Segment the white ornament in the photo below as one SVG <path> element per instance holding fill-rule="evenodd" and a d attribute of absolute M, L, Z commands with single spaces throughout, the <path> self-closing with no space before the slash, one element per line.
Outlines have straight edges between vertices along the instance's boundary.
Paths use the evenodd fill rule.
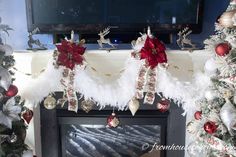
<path fill-rule="evenodd" d="M 209 101 L 210 101 L 216 98 L 218 94 L 217 93 L 216 91 L 212 90 L 207 90 L 205 93 L 205 98 Z"/>
<path fill-rule="evenodd" d="M 235 106 L 231 103 L 229 99 L 226 99 L 226 103 L 223 106 L 220 111 L 220 116 L 222 121 L 227 128 L 231 136 L 234 136 L 235 135 L 236 127 L 236 110 Z"/>
<path fill-rule="evenodd" d="M 206 61 L 204 69 L 206 73 L 206 74 L 211 75 L 215 75 L 217 71 L 218 65 L 217 67 L 216 61 L 212 58 L 210 58 L 210 59 Z"/>
<path fill-rule="evenodd" d="M 49 95 L 44 101 L 44 107 L 49 110 L 54 109 L 55 108 L 57 104 L 56 105 L 56 100 L 53 96 L 52 98 L 52 95 Z"/>
<path fill-rule="evenodd" d="M 137 99 L 133 98 L 134 99 L 130 100 L 129 105 L 128 103 L 129 109 L 134 117 L 135 114 L 138 110 L 140 106 L 139 101 Z"/>

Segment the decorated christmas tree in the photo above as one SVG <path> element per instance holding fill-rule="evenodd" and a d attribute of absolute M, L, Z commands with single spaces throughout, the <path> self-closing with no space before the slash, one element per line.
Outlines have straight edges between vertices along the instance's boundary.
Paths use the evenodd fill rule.
<path fill-rule="evenodd" d="M 24 143 L 26 135 L 26 128 L 25 120 L 27 123 L 32 117 L 32 113 L 30 116 L 31 111 L 23 107 L 23 103 L 24 104 L 19 96 L 17 96 L 18 91 L 17 86 L 13 85 L 14 77 L 14 73 L 10 70 L 14 65 L 15 61 L 13 55 L 12 57 L 13 49 L 8 45 L 3 43 L 2 34 L 6 34 L 9 35 L 7 31 L 12 30 L 8 25 L 2 24 L 0 22 L 0 157 L 21 157 L 28 148 L 26 144 Z M 21 119 L 24 117 L 25 121 Z"/>
<path fill-rule="evenodd" d="M 191 134 L 193 141 L 188 146 L 188 154 L 192 157 L 236 157 L 236 85 L 236 21 L 236 1 L 232 0 L 226 11 L 225 11 L 216 22 L 216 31 L 215 35 L 210 36 L 210 38 L 205 41 L 205 48 L 213 53 L 213 57 L 208 60 L 205 65 L 205 73 L 211 78 L 211 84 L 205 92 L 205 97 L 195 102 L 198 109 L 194 115 L 194 119 L 188 123 L 187 130 Z"/>

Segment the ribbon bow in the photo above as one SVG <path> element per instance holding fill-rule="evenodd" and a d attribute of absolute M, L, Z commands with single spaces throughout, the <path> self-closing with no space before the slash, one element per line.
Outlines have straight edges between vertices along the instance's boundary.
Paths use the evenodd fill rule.
<path fill-rule="evenodd" d="M 83 55 L 85 51 L 86 48 L 81 45 L 83 45 L 85 41 L 83 40 L 80 41 L 80 43 L 75 43 L 72 41 L 71 41 L 63 40 L 60 45 L 56 45 L 57 48 L 59 52 L 58 57 L 56 62 L 59 66 L 60 65 L 64 66 L 63 73 L 63 78 L 60 80 L 62 85 L 64 86 L 64 92 L 63 99 L 60 99 L 61 103 L 62 102 L 68 101 L 68 110 L 77 112 L 78 108 L 78 101 L 76 93 L 76 91 L 74 88 L 75 71 L 74 70 L 75 65 L 79 65 L 78 64 L 82 65 L 83 63 L 84 58 Z"/>
<path fill-rule="evenodd" d="M 63 40 L 60 45 L 56 45 L 57 48 L 60 53 L 59 52 L 57 63 L 58 61 L 58 65 L 62 65 L 66 67 L 72 69 L 70 70 L 74 69 L 75 65 L 78 64 L 82 64 L 84 57 L 82 56 L 84 53 L 86 48 L 82 46 L 79 44 L 74 43 L 64 40 Z"/>
<path fill-rule="evenodd" d="M 138 99 L 142 99 L 144 96 L 145 89 L 146 91 L 146 95 L 144 99 L 144 103 L 151 104 L 153 104 L 155 99 L 156 88 L 157 78 L 157 65 L 160 63 L 166 63 L 167 61 L 167 57 L 165 51 L 165 47 L 163 43 L 161 42 L 156 38 L 150 38 L 148 35 L 144 45 L 140 52 L 140 59 L 145 59 L 145 63 L 141 66 L 139 73 L 138 78 L 136 85 L 136 92 L 135 97 Z"/>
<path fill-rule="evenodd" d="M 166 50 L 165 45 L 156 38 L 151 38 L 148 36 L 145 42 L 144 46 L 141 50 L 141 59 L 146 59 L 146 61 L 148 64 L 152 69 L 156 67 L 158 64 L 159 63 L 166 63 L 167 61 L 167 57 L 165 51 Z"/>

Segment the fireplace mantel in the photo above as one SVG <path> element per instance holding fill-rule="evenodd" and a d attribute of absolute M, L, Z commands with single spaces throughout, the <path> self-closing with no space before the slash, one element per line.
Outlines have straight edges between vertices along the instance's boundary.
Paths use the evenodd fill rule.
<path fill-rule="evenodd" d="M 169 70 L 171 74 L 181 81 L 190 82 L 194 73 L 198 71 L 202 71 L 204 66 L 205 61 L 213 54 L 204 50 L 198 50 L 191 53 L 187 51 L 173 50 L 167 50 L 168 61 L 170 65 Z M 15 76 L 18 79 L 14 82 L 18 87 L 20 93 L 23 85 L 22 82 L 27 82 L 27 80 L 32 79 L 28 76 L 22 73 L 31 73 L 33 78 L 37 77 L 41 70 L 43 70 L 47 66 L 48 60 L 52 57 L 53 50 L 39 51 L 35 52 L 26 50 L 22 51 L 18 50 L 19 51 L 15 51 L 14 55 L 16 62 L 16 68 L 21 72 L 16 72 Z M 85 56 L 88 61 L 95 66 L 101 64 L 97 67 L 102 71 L 106 70 L 111 71 L 116 71 L 115 68 L 120 69 L 124 63 L 125 58 L 133 51 L 131 50 L 115 50 L 110 52 L 106 51 L 96 50 L 88 50 Z M 175 105 L 172 105 L 171 111 L 168 119 L 170 119 L 173 121 L 170 126 L 174 132 L 168 133 L 174 135 L 178 138 L 182 136 L 176 136 L 176 130 L 182 128 L 184 129 L 177 132 L 181 135 L 185 136 L 185 117 L 182 116 L 183 111 Z M 39 149 L 39 144 L 35 146 L 34 136 L 36 139 L 36 141 L 39 141 L 40 135 L 39 129 L 40 127 L 40 117 L 39 110 L 37 109 L 35 110 L 34 123 L 36 124 L 31 123 L 29 127 L 27 140 L 31 143 L 31 147 Z M 112 68 L 103 68 L 102 63 L 111 59 L 114 58 Z M 149 106 L 143 109 L 154 110 L 156 109 Z M 50 113 L 54 114 L 54 112 L 45 110 L 45 114 Z M 40 157 L 41 151 L 36 150 L 38 156 Z M 184 139 L 178 139 L 177 141 L 183 140 L 182 143 L 184 142 Z M 33 133 L 36 132 L 36 135 Z M 41 117 L 43 116 L 41 113 Z"/>

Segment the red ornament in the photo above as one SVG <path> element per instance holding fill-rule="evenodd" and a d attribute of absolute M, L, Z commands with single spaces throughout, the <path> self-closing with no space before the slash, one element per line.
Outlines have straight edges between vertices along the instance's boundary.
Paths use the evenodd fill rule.
<path fill-rule="evenodd" d="M 8 89 L 5 94 L 5 96 L 10 97 L 16 96 L 18 92 L 18 88 L 14 85 L 10 85 Z"/>
<path fill-rule="evenodd" d="M 198 112 L 195 112 L 194 116 L 196 120 L 200 120 L 202 117 L 202 112 L 200 111 L 196 111 Z"/>
<path fill-rule="evenodd" d="M 161 101 L 157 103 L 157 108 L 160 112 L 164 112 L 168 111 L 170 107 L 170 103 L 169 100 L 165 99 L 162 99 Z"/>
<path fill-rule="evenodd" d="M 217 45 L 215 49 L 216 54 L 220 56 L 224 56 L 228 54 L 229 54 L 229 53 L 231 49 L 231 45 L 230 47 L 229 43 L 221 43 Z"/>
<path fill-rule="evenodd" d="M 28 123 L 26 124 L 29 124 L 33 116 L 33 111 L 29 109 L 27 109 L 22 115 L 23 119 Z"/>
<path fill-rule="evenodd" d="M 66 68 L 74 69 L 74 66 L 77 64 L 82 64 L 82 63 L 84 59 L 83 55 L 85 51 L 86 48 L 82 46 L 79 44 L 73 43 L 65 40 L 61 42 L 61 45 L 56 45 L 57 48 L 59 52 L 58 59 L 57 61 L 59 65 L 62 65 L 68 67 Z"/>
<path fill-rule="evenodd" d="M 114 112 L 113 111 L 112 115 L 110 115 L 107 119 L 107 126 L 111 128 L 114 128 L 118 126 L 119 124 L 120 123 L 118 118 Z"/>
<path fill-rule="evenodd" d="M 212 134 L 216 132 L 217 130 L 217 124 L 216 126 L 215 122 L 209 121 L 210 122 L 206 122 L 204 125 L 204 129 L 207 133 Z"/>
<path fill-rule="evenodd" d="M 165 51 L 165 45 L 156 38 L 152 38 L 148 37 L 147 38 L 145 42 L 144 46 L 141 50 L 141 59 L 146 59 L 146 61 L 151 68 L 155 68 L 158 64 L 159 63 L 166 63 L 167 61 L 167 57 Z"/>

